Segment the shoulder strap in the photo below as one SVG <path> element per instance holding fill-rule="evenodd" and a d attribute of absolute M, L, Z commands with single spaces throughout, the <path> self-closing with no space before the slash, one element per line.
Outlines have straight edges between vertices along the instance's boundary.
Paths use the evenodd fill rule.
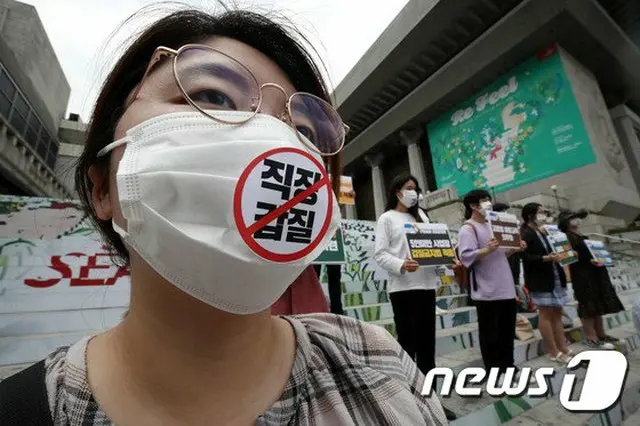
<path fill-rule="evenodd" d="M 472 264 L 469 269 L 469 274 L 470 280 L 474 290 L 477 291 L 478 288 L 474 269 Z M 466 221 L 462 226 L 466 225 L 470 226 L 473 230 L 479 245 L 479 238 L 476 226 L 470 221 Z M 468 292 L 469 292 L 468 296 L 470 300 L 471 298 L 471 292 L 470 290 L 471 286 L 469 286 Z"/>
<path fill-rule="evenodd" d="M 474 224 L 469 221 L 467 221 L 461 226 L 468 225 L 473 229 L 473 230 L 476 237 L 477 239 L 478 237 L 477 229 Z"/>
<path fill-rule="evenodd" d="M 45 380 L 45 371 L 44 360 L 35 364 L 0 382 L 0 425 L 6 426 L 23 425 L 53 426 L 53 422 L 48 401 Z"/>
<path fill-rule="evenodd" d="M 430 223 L 430 219 L 428 215 L 425 211 L 420 208 L 418 208 L 418 212 L 421 219 L 424 223 Z"/>

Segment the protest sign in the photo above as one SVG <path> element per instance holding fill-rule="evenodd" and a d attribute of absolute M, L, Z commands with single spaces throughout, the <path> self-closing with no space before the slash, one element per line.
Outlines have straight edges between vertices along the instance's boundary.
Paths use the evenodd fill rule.
<path fill-rule="evenodd" d="M 443 224 L 419 223 L 406 223 L 405 229 L 410 252 L 411 258 L 416 261 L 422 266 L 440 266 L 453 264 L 454 260 L 454 253 L 447 225 Z"/>
<path fill-rule="evenodd" d="M 328 246 L 313 263 L 317 264 L 341 264 L 345 263 L 344 236 L 341 226 L 336 232 L 332 238 Z"/>
<path fill-rule="evenodd" d="M 355 193 L 353 187 L 352 177 L 348 176 L 341 176 L 340 184 L 339 204 L 344 205 L 355 205 Z"/>
<path fill-rule="evenodd" d="M 604 244 L 602 241 L 594 240 L 584 240 L 587 247 L 595 260 L 602 263 L 606 266 L 613 266 L 612 259 L 610 253 L 606 249 Z"/>
<path fill-rule="evenodd" d="M 573 249 L 568 239 L 566 234 L 560 231 L 557 225 L 546 225 L 545 228 L 548 233 L 548 238 L 553 250 L 561 256 L 560 264 L 563 266 L 569 265 L 578 261 L 577 254 Z"/>
<path fill-rule="evenodd" d="M 521 243 L 521 239 L 519 227 L 519 222 L 516 216 L 510 213 L 489 211 L 486 218 L 489 220 L 494 237 L 499 241 L 499 247 L 507 248 L 520 249 Z"/>

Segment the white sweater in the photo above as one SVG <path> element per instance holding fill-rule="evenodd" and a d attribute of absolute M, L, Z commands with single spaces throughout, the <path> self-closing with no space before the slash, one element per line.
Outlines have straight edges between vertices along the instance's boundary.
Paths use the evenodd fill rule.
<path fill-rule="evenodd" d="M 412 215 L 408 213 L 403 213 L 393 210 L 389 210 L 380 216 L 377 223 L 374 258 L 379 265 L 389 273 L 389 284 L 388 291 L 393 292 L 420 289 L 437 289 L 440 282 L 436 267 L 420 267 L 416 272 L 401 272 L 404 261 L 410 254 L 404 224 L 416 222 Z"/>

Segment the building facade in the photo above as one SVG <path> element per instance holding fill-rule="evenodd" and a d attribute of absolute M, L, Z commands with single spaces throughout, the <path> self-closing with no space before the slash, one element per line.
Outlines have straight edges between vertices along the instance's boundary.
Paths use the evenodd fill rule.
<path fill-rule="evenodd" d="M 410 1 L 334 92 L 340 113 L 352 130 L 345 145 L 345 174 L 353 176 L 358 218 L 375 220 L 385 208 L 387 184 L 399 173 L 412 172 L 425 190 L 435 191 L 433 199 L 442 203 L 461 196 L 472 187 L 492 191 L 499 200 L 520 206 L 529 201 L 542 201 L 551 207 L 586 208 L 606 224 L 597 229 L 631 224 L 640 217 L 640 122 L 638 118 L 640 107 L 640 17 L 637 9 L 623 1 L 489 0 L 481 2 L 470 0 Z"/>
<path fill-rule="evenodd" d="M 37 13 L 33 6 L 12 0 L 0 0 L 0 192 L 5 194 L 43 196 L 66 198 L 71 196 L 71 191 L 58 177 L 55 171 L 60 145 L 58 130 L 66 111 L 70 93 L 70 87 Z"/>

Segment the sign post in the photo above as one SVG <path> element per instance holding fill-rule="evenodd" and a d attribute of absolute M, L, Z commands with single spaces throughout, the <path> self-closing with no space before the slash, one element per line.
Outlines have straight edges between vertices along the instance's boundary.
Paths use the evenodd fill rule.
<path fill-rule="evenodd" d="M 451 266 L 454 262 L 454 252 L 448 228 L 446 224 L 412 223 L 406 223 L 405 229 L 410 252 L 411 258 L 419 263 L 420 266 Z"/>

